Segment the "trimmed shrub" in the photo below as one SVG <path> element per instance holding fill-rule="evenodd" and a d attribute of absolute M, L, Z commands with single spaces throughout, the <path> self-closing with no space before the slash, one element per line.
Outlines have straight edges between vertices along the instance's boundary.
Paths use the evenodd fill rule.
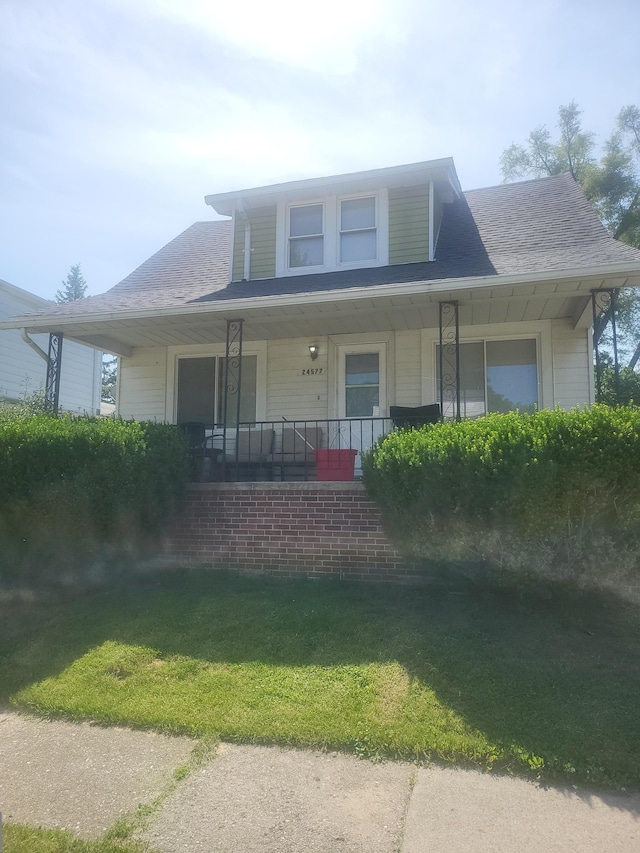
<path fill-rule="evenodd" d="M 400 430 L 385 437 L 363 461 L 363 477 L 369 494 L 381 508 L 386 527 L 407 557 L 497 567 L 532 575 L 576 580 L 585 584 L 637 583 L 640 509 L 640 408 L 595 406 L 587 410 L 544 410 L 530 414 L 494 414 L 474 421 L 447 422 L 417 430 Z"/>
<path fill-rule="evenodd" d="M 162 524 L 181 501 L 186 481 L 186 453 L 184 439 L 175 426 L 106 419 L 36 416 L 4 412 L 0 418 L 0 579 L 18 581 L 74 579 L 86 572 L 104 573 L 107 566 L 120 562 L 125 555 L 139 552 L 145 541 L 154 536 Z"/>

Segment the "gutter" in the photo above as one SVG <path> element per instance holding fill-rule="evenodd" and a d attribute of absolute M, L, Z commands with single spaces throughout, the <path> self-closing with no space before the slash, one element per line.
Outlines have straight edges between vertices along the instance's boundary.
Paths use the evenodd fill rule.
<path fill-rule="evenodd" d="M 241 311 L 265 307 L 265 302 L 270 307 L 279 307 L 346 302 L 355 299 L 374 299 L 379 296 L 408 296 L 456 292 L 490 287 L 495 288 L 560 281 L 570 279 L 593 279 L 602 281 L 610 276 L 624 277 L 624 282 L 617 284 L 616 288 L 628 286 L 628 278 L 636 275 L 640 286 L 640 262 L 633 268 L 627 263 L 618 263 L 605 266 L 516 274 L 472 277 L 463 279 L 438 279 L 431 281 L 422 280 L 403 284 L 393 283 L 362 287 L 323 291 L 319 293 L 306 292 L 207 302 L 200 302 L 194 305 L 106 312 L 65 316 L 57 314 L 52 317 L 33 318 L 28 328 L 32 331 L 42 328 L 46 331 L 54 325 L 61 331 L 63 326 L 89 323 L 164 317 L 198 315 L 209 313 L 231 316 L 237 315 Z M 22 316 L 13 321 L 0 322 L 0 329 L 23 328 L 26 318 Z M 552 298 L 555 294 L 549 293 L 546 298 Z M 557 294 L 565 299 L 567 294 Z M 207 311 L 207 306 L 214 310 Z"/>
<path fill-rule="evenodd" d="M 434 183 L 432 179 L 429 183 L 428 218 L 429 216 L 428 235 L 428 259 L 430 263 L 435 259 L 434 252 L 435 238 L 434 231 Z"/>
<path fill-rule="evenodd" d="M 44 361 L 48 363 L 48 356 L 41 348 L 37 343 L 30 338 L 26 328 L 22 328 L 20 331 L 21 336 L 25 343 L 27 343 Z"/>
<path fill-rule="evenodd" d="M 251 223 L 243 204 L 242 200 L 240 200 L 237 205 L 237 210 L 244 224 L 244 253 L 243 276 L 244 280 L 249 281 L 250 279 L 251 255 Z"/>

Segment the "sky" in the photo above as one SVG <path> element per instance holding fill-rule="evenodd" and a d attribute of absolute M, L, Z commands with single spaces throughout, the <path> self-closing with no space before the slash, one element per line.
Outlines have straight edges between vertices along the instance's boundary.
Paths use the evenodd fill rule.
<path fill-rule="evenodd" d="M 531 129 L 544 124 L 554 133 L 558 107 L 575 100 L 583 110 L 583 125 L 605 141 L 622 106 L 640 103 L 640 66 L 637 49 L 640 26 L 639 0 L 326 0 L 312 4 L 287 0 L 0 0 L 0 278 L 46 298 L 54 298 L 72 264 L 80 263 L 90 294 L 103 293 L 195 221 L 220 218 L 203 202 L 206 194 L 453 156 L 463 189 L 500 184 L 499 157 L 512 142 L 524 142 Z"/>

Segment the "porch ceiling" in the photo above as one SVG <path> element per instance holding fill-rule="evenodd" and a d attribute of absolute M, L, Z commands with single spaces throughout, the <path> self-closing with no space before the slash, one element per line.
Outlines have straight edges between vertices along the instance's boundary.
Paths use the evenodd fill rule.
<path fill-rule="evenodd" d="M 448 289 L 429 286 L 407 292 L 389 287 L 333 293 L 330 301 L 325 293 L 310 293 L 294 300 L 266 298 L 234 303 L 202 303 L 177 313 L 158 311 L 150 315 L 139 312 L 59 319 L 54 331 L 50 317 L 46 324 L 37 317 L 27 327 L 29 332 L 50 331 L 61 332 L 67 337 L 116 354 L 130 356 L 134 348 L 215 343 L 224 343 L 227 319 L 244 319 L 244 340 L 265 340 L 438 327 L 438 302 L 458 300 L 461 325 L 471 325 L 565 318 L 574 324 L 590 325 L 589 301 L 591 289 L 640 286 L 640 273 L 633 277 L 604 278 L 596 276 L 497 285 L 493 282 L 466 288 L 460 281 L 448 285 Z"/>

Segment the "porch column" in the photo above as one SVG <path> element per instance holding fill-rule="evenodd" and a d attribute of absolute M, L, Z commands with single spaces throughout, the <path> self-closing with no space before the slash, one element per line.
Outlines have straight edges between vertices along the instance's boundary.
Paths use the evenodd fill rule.
<path fill-rule="evenodd" d="M 461 415 L 460 372 L 459 314 L 457 301 L 439 302 L 439 363 L 440 385 L 440 405 L 442 417 L 450 410 L 454 419 L 459 420 Z"/>
<path fill-rule="evenodd" d="M 49 336 L 49 342 L 44 399 L 45 410 L 55 415 L 58 415 L 60 383 L 60 376 L 62 360 L 63 333 L 51 333 Z"/>
<path fill-rule="evenodd" d="M 614 376 L 616 395 L 617 400 L 619 396 L 619 366 L 617 342 L 616 315 L 616 289 L 611 289 L 591 290 L 593 318 L 593 341 L 595 357 L 596 377 L 596 402 L 600 402 L 602 390 L 602 372 L 603 366 L 600 344 L 603 333 L 610 324 L 611 328 L 614 368 Z"/>
<path fill-rule="evenodd" d="M 236 439 L 235 444 L 237 461 L 240 416 L 243 330 L 243 319 L 227 320 L 225 360 L 223 406 L 223 468 L 226 457 L 227 431 L 227 425 L 232 413 L 231 406 L 233 402 L 232 398 L 235 394 L 235 417 Z"/>

